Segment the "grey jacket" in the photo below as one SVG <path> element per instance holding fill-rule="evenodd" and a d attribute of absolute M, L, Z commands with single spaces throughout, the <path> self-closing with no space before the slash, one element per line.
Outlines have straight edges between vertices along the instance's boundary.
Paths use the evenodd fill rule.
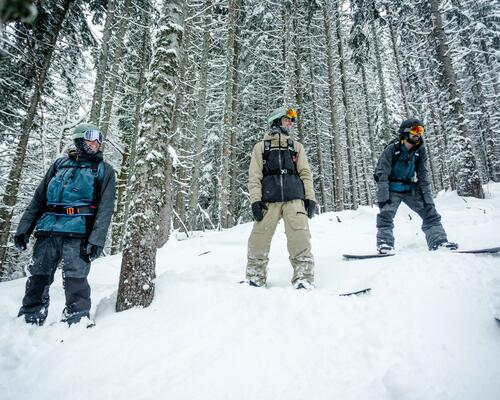
<path fill-rule="evenodd" d="M 103 179 L 99 188 L 101 188 L 96 216 L 91 232 L 88 238 L 89 243 L 104 247 L 108 230 L 114 210 L 116 183 L 115 173 L 113 168 L 109 163 L 102 161 L 104 168 Z M 45 212 L 46 202 L 46 190 L 49 182 L 53 177 L 55 173 L 55 163 L 49 169 L 37 188 L 30 203 L 23 215 L 17 228 L 16 235 L 22 234 L 31 235 L 38 221 Z"/>
<path fill-rule="evenodd" d="M 396 143 L 391 143 L 385 148 L 380 157 L 377 164 L 374 175 L 377 182 L 377 203 L 388 201 L 390 196 L 389 185 L 389 178 L 393 165 L 393 161 Z M 422 144 L 419 149 L 420 155 L 419 159 L 415 166 L 415 170 L 417 179 L 417 188 L 422 192 L 423 199 L 426 204 L 434 204 L 432 189 L 429 173 L 427 166 L 427 155 L 425 147 Z"/>

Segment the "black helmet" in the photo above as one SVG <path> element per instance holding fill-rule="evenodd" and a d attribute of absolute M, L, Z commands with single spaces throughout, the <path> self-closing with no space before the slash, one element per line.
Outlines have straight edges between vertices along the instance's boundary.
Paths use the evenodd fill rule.
<path fill-rule="evenodd" d="M 403 120 L 399 128 L 399 133 L 402 134 L 407 134 L 412 126 L 420 126 L 424 127 L 423 123 L 420 119 L 414 118 L 410 119 Z"/>

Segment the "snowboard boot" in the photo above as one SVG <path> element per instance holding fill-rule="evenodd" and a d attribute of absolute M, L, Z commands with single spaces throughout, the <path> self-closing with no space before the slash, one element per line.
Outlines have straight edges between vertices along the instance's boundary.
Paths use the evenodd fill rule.
<path fill-rule="evenodd" d="M 239 282 L 241 283 L 239 284 L 243 284 L 253 287 L 261 287 L 263 286 L 258 284 L 252 280 L 244 280 Z"/>
<path fill-rule="evenodd" d="M 453 251 L 451 250 L 456 250 L 458 249 L 458 245 L 457 243 L 445 241 L 433 246 L 431 249 L 432 250 L 438 250 L 443 249 Z"/>
<path fill-rule="evenodd" d="M 305 290 L 309 291 L 315 288 L 314 284 L 302 279 L 299 279 L 293 283 L 293 287 L 297 290 Z"/>
<path fill-rule="evenodd" d="M 377 250 L 378 254 L 394 254 L 395 251 L 394 250 L 393 246 L 390 245 L 386 243 L 382 243 L 377 246 Z"/>

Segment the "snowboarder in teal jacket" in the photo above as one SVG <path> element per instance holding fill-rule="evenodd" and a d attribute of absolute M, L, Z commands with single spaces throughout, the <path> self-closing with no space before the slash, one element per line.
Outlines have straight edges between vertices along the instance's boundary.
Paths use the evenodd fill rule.
<path fill-rule="evenodd" d="M 31 275 L 27 281 L 25 294 L 19 316 L 23 316 L 27 323 L 42 325 L 46 320 L 49 304 L 49 288 L 53 281 L 56 268 L 61 264 L 66 301 L 62 319 L 70 325 L 79 321 L 83 316 L 88 318 L 91 305 L 90 294 L 90 287 L 87 280 L 91 262 L 102 254 L 114 208 L 115 188 L 115 173 L 111 165 L 103 161 L 103 155 L 100 149 L 103 139 L 101 131 L 95 125 L 81 124 L 74 129 L 73 137 L 76 149 L 70 150 L 67 156 L 57 159 L 50 168 L 35 192 L 32 200 L 22 217 L 15 236 L 15 244 L 18 249 L 25 250 L 32 231 L 37 239 L 33 249 L 33 259 L 29 269 Z"/>
<path fill-rule="evenodd" d="M 402 122 L 399 131 L 399 139 L 386 147 L 380 157 L 374 175 L 377 185 L 377 200 L 380 211 L 377 217 L 377 249 L 380 254 L 385 254 L 394 252 L 393 220 L 401 202 L 405 203 L 423 219 L 422 229 L 425 234 L 429 250 L 435 250 L 441 247 L 451 249 L 457 249 L 458 245 L 448 241 L 447 236 L 441 222 L 441 216 L 437 213 L 434 203 L 427 164 L 427 156 L 422 137 L 425 130 L 424 124 L 418 119 L 407 119 Z"/>

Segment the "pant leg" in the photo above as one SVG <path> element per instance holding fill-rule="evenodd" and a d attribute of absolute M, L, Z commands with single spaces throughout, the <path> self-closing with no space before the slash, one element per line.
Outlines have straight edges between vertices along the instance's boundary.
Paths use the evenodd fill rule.
<path fill-rule="evenodd" d="M 308 222 L 307 214 L 304 207 L 304 202 L 299 199 L 284 203 L 283 210 L 283 217 L 285 225 L 285 231 L 287 238 L 287 246 L 289 254 L 289 258 L 294 271 L 292 279 L 292 284 L 299 280 L 304 280 L 314 285 L 314 259 L 311 250 L 311 245 L 310 241 L 311 237 Z"/>
<path fill-rule="evenodd" d="M 254 223 L 252 231 L 248 241 L 247 263 L 246 272 L 246 279 L 251 280 L 260 286 L 266 285 L 267 275 L 268 256 L 270 249 L 271 241 L 276 229 L 276 227 L 281 217 L 283 203 L 279 203 L 267 203 L 268 209 L 265 213 L 263 220 Z"/>
<path fill-rule="evenodd" d="M 422 218 L 422 226 L 421 228 L 425 235 L 427 243 L 429 249 L 435 249 L 440 244 L 447 241 L 447 235 L 441 223 L 441 218 L 434 205 L 426 205 L 423 200 L 422 194 L 418 191 L 416 193 L 408 194 L 404 197 L 403 201 Z"/>
<path fill-rule="evenodd" d="M 22 306 L 19 311 L 18 316 L 24 316 L 26 322 L 41 325 L 44 323 L 47 316 L 50 302 L 49 289 L 53 281 L 55 272 L 61 256 L 60 245 L 63 238 L 53 237 L 43 237 L 36 240 L 33 252 L 32 263 L 29 268 L 31 275 L 28 279 L 26 285 L 25 295 L 22 302 Z"/>
<path fill-rule="evenodd" d="M 70 324 L 79 322 L 82 317 L 89 317 L 91 305 L 91 290 L 87 279 L 90 269 L 90 261 L 84 251 L 86 241 L 81 239 L 71 238 L 64 238 L 62 253 L 62 258 L 63 282 L 66 299 L 66 305 L 63 314 L 63 319 Z"/>
<path fill-rule="evenodd" d="M 394 226 L 393 221 L 402 200 L 402 194 L 394 192 L 390 192 L 390 203 L 385 204 L 383 208 L 380 210 L 376 220 L 377 234 L 376 238 L 377 240 L 377 246 L 383 244 L 387 244 L 394 247 L 394 239 L 393 230 Z"/>

